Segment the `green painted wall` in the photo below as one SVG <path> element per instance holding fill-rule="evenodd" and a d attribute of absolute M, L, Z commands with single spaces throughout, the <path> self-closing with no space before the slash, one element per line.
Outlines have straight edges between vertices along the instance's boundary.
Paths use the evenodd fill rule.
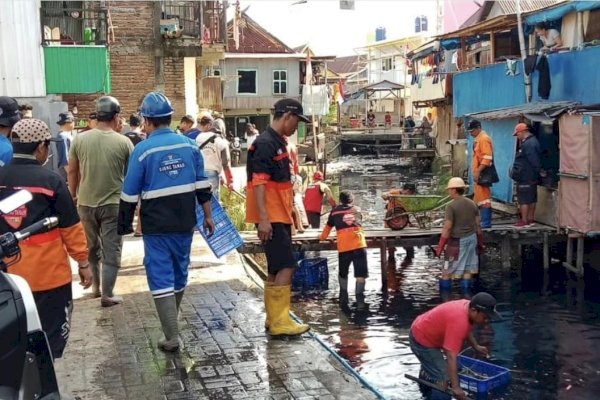
<path fill-rule="evenodd" d="M 49 46 L 44 48 L 45 68 L 46 90 L 48 94 L 101 93 L 111 93 L 110 63 L 108 47 L 103 46 Z"/>

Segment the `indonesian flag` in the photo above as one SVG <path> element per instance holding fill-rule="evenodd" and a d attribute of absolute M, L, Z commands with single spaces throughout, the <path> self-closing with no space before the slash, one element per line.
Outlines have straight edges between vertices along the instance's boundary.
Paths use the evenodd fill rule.
<path fill-rule="evenodd" d="M 340 79 L 338 84 L 337 99 L 336 99 L 339 105 L 340 105 L 344 102 L 345 94 L 345 93 L 343 85 L 343 81 Z"/>

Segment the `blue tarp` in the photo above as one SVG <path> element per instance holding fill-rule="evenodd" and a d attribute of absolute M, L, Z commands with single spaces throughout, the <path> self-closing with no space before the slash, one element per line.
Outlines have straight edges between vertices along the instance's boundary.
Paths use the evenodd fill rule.
<path fill-rule="evenodd" d="M 441 47 L 446 50 L 452 50 L 457 49 L 461 47 L 461 43 L 460 39 L 442 39 L 440 43 Z"/>
<path fill-rule="evenodd" d="M 548 9 L 544 9 L 529 16 L 525 20 L 525 24 L 528 25 L 533 26 L 539 23 L 556 21 L 562 18 L 569 13 L 574 11 L 581 12 L 600 8 L 600 1 L 575 1 L 556 7 Z"/>
<path fill-rule="evenodd" d="M 452 50 L 460 48 L 461 44 L 461 39 L 457 38 L 451 38 L 447 39 L 442 39 L 440 42 L 440 46 L 445 50 Z M 474 36 L 465 38 L 465 42 L 470 45 L 481 41 L 490 40 L 490 34 L 479 34 Z"/>

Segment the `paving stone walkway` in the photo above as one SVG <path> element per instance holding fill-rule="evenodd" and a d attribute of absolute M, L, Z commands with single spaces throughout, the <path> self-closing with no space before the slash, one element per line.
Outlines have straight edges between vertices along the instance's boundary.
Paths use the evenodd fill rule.
<path fill-rule="evenodd" d="M 84 399 L 136 399 L 324 399 L 376 399 L 375 395 L 364 387 L 332 356 L 308 334 L 296 339 L 283 340 L 269 338 L 263 329 L 264 315 L 261 292 L 246 274 L 236 253 L 221 261 L 210 256 L 200 240 L 196 240 L 193 263 L 180 317 L 180 334 L 185 347 L 179 354 L 165 354 L 155 347 L 162 333 L 151 296 L 148 291 L 143 267 L 132 267 L 141 253 L 141 241 L 128 240 L 124 249 L 128 254 L 129 265 L 122 270 L 118 280 L 117 291 L 126 301 L 121 305 L 106 309 L 100 307 L 99 300 L 82 297 L 75 300 L 71 334 L 64 357 L 56 362 L 57 375 L 63 392 Z"/>

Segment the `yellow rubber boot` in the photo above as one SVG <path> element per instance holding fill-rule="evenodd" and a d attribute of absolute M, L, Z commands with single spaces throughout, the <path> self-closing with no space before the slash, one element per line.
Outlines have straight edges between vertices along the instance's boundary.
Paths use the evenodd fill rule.
<path fill-rule="evenodd" d="M 306 324 L 300 324 L 294 321 L 289 314 L 291 301 L 291 284 L 284 286 L 266 286 L 265 293 L 267 300 L 267 314 L 269 318 L 269 333 L 275 336 L 282 335 L 293 336 L 303 334 L 311 328 Z"/>
<path fill-rule="evenodd" d="M 265 330 L 269 330 L 270 319 L 269 312 L 269 308 L 267 305 L 268 303 L 267 288 L 274 285 L 274 282 L 266 281 L 265 280 L 264 295 L 264 300 L 266 315 L 265 323 L 264 324 Z"/>

